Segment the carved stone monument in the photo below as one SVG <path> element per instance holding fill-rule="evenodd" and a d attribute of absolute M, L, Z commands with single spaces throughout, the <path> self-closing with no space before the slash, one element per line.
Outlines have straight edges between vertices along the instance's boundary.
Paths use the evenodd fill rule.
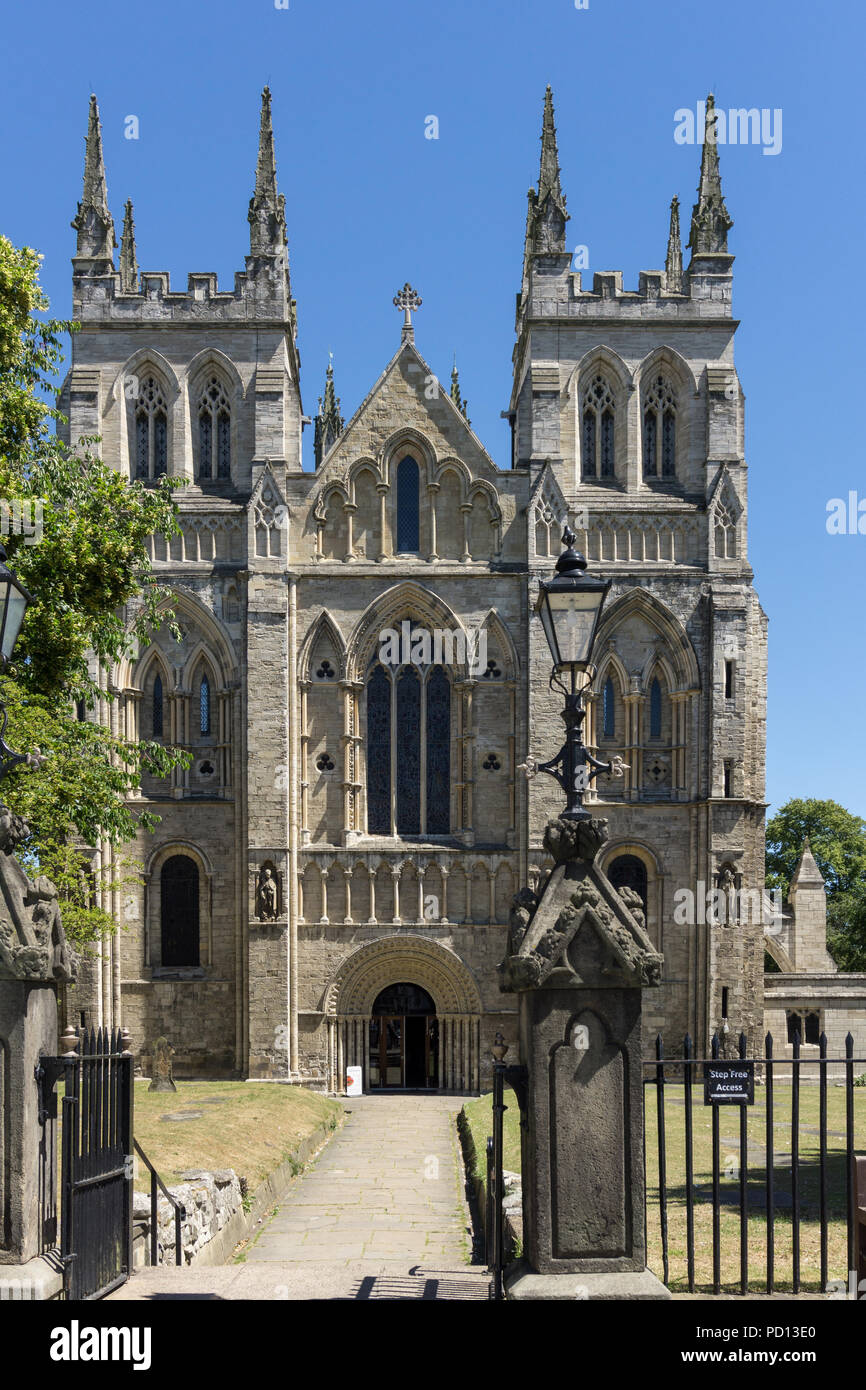
<path fill-rule="evenodd" d="M 171 1059 L 175 1050 L 166 1037 L 159 1037 L 153 1045 L 152 1054 L 152 1079 L 147 1091 L 176 1092 L 177 1088 L 173 1079 Z"/>
<path fill-rule="evenodd" d="M 641 1060 L 641 990 L 659 982 L 663 961 L 647 936 L 636 900 L 628 891 L 618 893 L 594 861 L 608 834 L 606 821 L 556 819 L 548 823 L 544 843 L 556 864 L 539 898 L 527 889 L 516 896 L 510 922 L 508 955 L 502 965 L 502 990 L 519 994 L 520 1056 L 526 1067 L 522 1143 L 525 1256 L 505 1281 L 508 1299 L 664 1299 L 671 1295 L 646 1265 L 643 1156 L 643 1094 Z"/>
<path fill-rule="evenodd" d="M 63 1279 L 45 1256 L 56 1240 L 54 1141 L 52 1119 L 40 1113 L 35 1071 L 40 1058 L 58 1054 L 57 984 L 74 980 L 77 967 L 65 937 L 55 888 L 44 875 L 32 880 L 13 856 L 15 847 L 30 834 L 27 824 L 0 805 L 0 1079 L 0 1096 L 6 1096 L 0 1117 L 0 1296 L 41 1298 L 57 1296 Z"/>

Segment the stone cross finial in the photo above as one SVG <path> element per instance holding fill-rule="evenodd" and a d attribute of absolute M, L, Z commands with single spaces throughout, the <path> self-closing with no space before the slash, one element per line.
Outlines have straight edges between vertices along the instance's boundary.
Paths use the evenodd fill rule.
<path fill-rule="evenodd" d="M 413 336 L 413 328 L 411 316 L 411 312 L 420 308 L 422 304 L 422 299 L 407 281 L 393 300 L 394 306 L 404 311 L 403 334 L 404 338 Z"/>

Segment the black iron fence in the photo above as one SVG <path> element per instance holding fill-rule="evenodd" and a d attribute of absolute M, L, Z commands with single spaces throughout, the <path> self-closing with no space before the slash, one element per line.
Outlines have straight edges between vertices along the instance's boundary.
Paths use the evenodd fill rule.
<path fill-rule="evenodd" d="M 65 1087 L 62 1105 L 61 1178 L 61 1231 L 60 1252 L 65 1271 L 67 1299 L 78 1300 L 100 1298 L 127 1279 L 132 1270 L 133 1102 L 133 1058 L 120 1031 L 92 1030 L 81 1035 L 79 1056 L 70 1050 L 60 1060 Z"/>
<path fill-rule="evenodd" d="M 168 1189 L 137 1141 L 133 1141 L 136 1151 L 150 1173 L 150 1230 L 149 1234 L 150 1252 L 150 1265 L 155 1266 L 160 1263 L 160 1254 L 158 1220 L 158 1192 L 161 1191 L 172 1207 L 174 1214 L 174 1230 L 175 1264 L 180 1267 L 183 1263 L 182 1244 L 182 1224 L 186 1217 L 186 1208 Z"/>
<path fill-rule="evenodd" d="M 722 1217 L 735 1208 L 738 1276 L 733 1282 L 742 1296 L 759 1286 L 770 1295 L 782 1283 L 796 1294 L 803 1288 L 803 1234 L 808 1229 L 810 1257 L 820 1290 L 826 1292 L 831 1282 L 830 1237 L 838 1244 L 832 1276 L 845 1286 L 855 1268 L 855 1067 L 866 1061 L 855 1057 L 853 1039 L 849 1033 L 844 1057 L 828 1057 L 826 1036 L 821 1034 L 817 1054 L 802 1055 L 799 1033 L 793 1036 L 792 1056 L 775 1057 L 772 1035 L 767 1034 L 762 1056 L 746 1056 L 747 1038 L 740 1036 L 735 1057 L 722 1057 L 718 1035 L 712 1039 L 710 1057 L 695 1057 L 691 1037 L 685 1037 L 681 1056 L 666 1057 L 661 1036 L 656 1039 L 656 1057 L 645 1063 L 647 1159 L 655 1161 L 655 1174 L 648 1163 L 648 1200 L 652 1202 L 656 1178 L 663 1282 L 683 1277 L 671 1264 L 685 1247 L 685 1279 L 691 1293 L 708 1282 L 717 1295 L 722 1290 L 722 1262 L 732 1236 L 732 1222 Z M 844 1130 L 828 1128 L 829 1085 L 844 1087 Z M 709 1111 L 710 1144 L 709 1173 L 704 1152 L 705 1125 L 701 1123 L 701 1102 Z M 695 1267 L 706 1242 L 711 1246 L 711 1267 L 704 1273 Z M 784 1272 L 780 1278 L 777 1266 L 777 1245 L 784 1250 Z M 756 1238 L 755 1220 L 767 1229 L 764 1242 Z M 761 1243 L 764 1247 L 761 1273 L 754 1274 Z M 696 1115 L 702 1131 L 696 1152 Z M 672 1102 L 683 1119 L 674 1121 Z M 672 1238 L 672 1214 L 678 1229 Z M 732 1117 L 723 1129 L 722 1115 Z M 655 1153 L 650 1144 L 655 1127 Z M 806 1096 L 809 1114 L 802 1115 Z M 655 1088 L 654 1106 L 648 1093 Z"/>

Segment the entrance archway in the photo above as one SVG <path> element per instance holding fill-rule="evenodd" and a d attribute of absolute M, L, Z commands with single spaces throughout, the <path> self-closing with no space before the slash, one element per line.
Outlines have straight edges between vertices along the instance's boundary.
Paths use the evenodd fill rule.
<path fill-rule="evenodd" d="M 375 999 L 369 1024 L 369 1085 L 371 1089 L 426 1089 L 438 1086 L 438 1023 L 435 1004 L 428 991 L 406 981 L 387 986 Z"/>

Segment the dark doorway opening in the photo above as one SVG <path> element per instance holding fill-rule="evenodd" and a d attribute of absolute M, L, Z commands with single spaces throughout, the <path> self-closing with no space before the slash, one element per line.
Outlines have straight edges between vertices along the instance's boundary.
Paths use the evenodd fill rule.
<path fill-rule="evenodd" d="M 438 1024 L 434 1002 L 428 993 L 418 986 L 405 982 L 390 986 L 376 998 L 370 1023 L 369 1051 L 370 1061 L 369 1089 L 425 1089 L 438 1087 Z"/>

